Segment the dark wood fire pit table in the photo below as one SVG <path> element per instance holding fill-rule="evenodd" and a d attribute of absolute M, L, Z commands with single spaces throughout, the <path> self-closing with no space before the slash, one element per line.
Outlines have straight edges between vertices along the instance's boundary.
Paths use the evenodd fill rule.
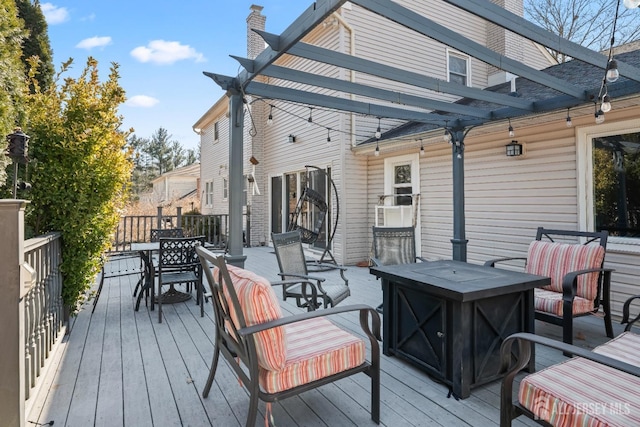
<path fill-rule="evenodd" d="M 369 272 L 382 279 L 383 295 L 383 351 L 384 355 L 401 357 L 416 365 L 434 378 L 447 384 L 455 397 L 468 398 L 472 388 L 501 378 L 500 365 L 500 345 L 506 337 L 517 332 L 534 332 L 534 288 L 549 285 L 551 278 L 451 260 L 439 260 L 430 262 L 372 267 Z M 535 358 L 533 353 L 528 369 L 532 373 L 535 369 Z"/>

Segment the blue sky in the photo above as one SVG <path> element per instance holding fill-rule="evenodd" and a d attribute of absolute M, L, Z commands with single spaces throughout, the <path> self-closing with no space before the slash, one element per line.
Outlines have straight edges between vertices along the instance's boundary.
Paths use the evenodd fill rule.
<path fill-rule="evenodd" d="M 188 0 L 183 2 L 174 0 L 118 0 L 98 1 L 76 0 L 56 0 L 40 3 L 48 23 L 50 41 L 54 56 L 54 65 L 58 72 L 61 63 L 69 58 L 74 58 L 72 69 L 66 76 L 75 77 L 84 67 L 89 56 L 98 59 L 101 78 L 106 79 L 112 62 L 119 63 L 120 83 L 125 90 L 128 100 L 119 111 L 124 117 L 124 130 L 133 127 L 137 136 L 148 138 L 160 127 L 167 129 L 173 140 L 177 140 L 186 148 L 196 148 L 199 138 L 192 130 L 192 126 L 223 94 L 222 90 L 201 72 L 209 71 L 236 76 L 240 65 L 228 55 L 246 56 L 246 20 L 252 4 L 264 6 L 263 14 L 267 17 L 266 28 L 269 32 L 280 33 L 314 2 L 310 0 L 258 0 L 254 1 L 234 0 Z"/>

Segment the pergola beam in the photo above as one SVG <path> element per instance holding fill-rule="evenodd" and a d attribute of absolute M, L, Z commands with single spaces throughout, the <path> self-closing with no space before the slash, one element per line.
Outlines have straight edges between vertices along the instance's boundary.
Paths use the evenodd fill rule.
<path fill-rule="evenodd" d="M 456 49 L 495 67 L 509 72 L 582 100 L 586 102 L 587 98 L 585 90 L 560 79 L 527 66 L 522 63 L 495 52 L 490 49 L 463 36 L 431 20 L 396 3 L 384 0 L 353 0 L 352 2 L 401 25 Z"/>
<path fill-rule="evenodd" d="M 484 109 L 462 105 L 444 101 L 435 100 L 422 96 L 412 95 L 396 91 L 392 91 L 373 87 L 363 84 L 355 83 L 348 81 L 300 71 L 273 65 L 263 70 L 262 75 L 266 76 L 338 91 L 386 101 L 396 104 L 407 105 L 424 109 L 470 116 L 485 119 L 491 119 L 491 112 Z"/>
<path fill-rule="evenodd" d="M 364 73 L 375 76 L 442 93 L 509 106 L 531 112 L 535 109 L 531 101 L 503 94 L 481 90 L 481 89 L 448 82 L 416 73 L 346 54 L 300 42 L 286 53 L 299 57 Z"/>
<path fill-rule="evenodd" d="M 523 37 L 551 49 L 562 53 L 570 57 L 601 68 L 606 69 L 607 65 L 607 56 L 565 39 L 551 32 L 539 27 L 523 18 L 493 3 L 485 0 L 442 0 L 448 3 L 484 19 Z M 640 83 L 640 69 L 617 60 L 620 75 Z"/>
<path fill-rule="evenodd" d="M 273 45 L 277 45 L 277 51 L 270 47 L 266 48 L 254 61 L 254 70 L 251 72 L 245 70 L 238 76 L 237 80 L 240 85 L 244 86 L 255 77 L 264 69 L 286 53 L 289 49 L 297 43 L 330 15 L 341 7 L 348 0 L 320 0 L 315 2 L 308 8 L 288 27 L 277 38 L 277 43 L 272 40 Z"/>
<path fill-rule="evenodd" d="M 261 83 L 256 81 L 251 81 L 244 90 L 246 94 L 271 99 L 278 99 L 308 105 L 362 114 L 377 117 L 382 117 L 433 124 L 443 124 L 447 122 L 452 123 L 456 121 L 454 117 L 386 106 L 315 93 L 306 91 Z"/>

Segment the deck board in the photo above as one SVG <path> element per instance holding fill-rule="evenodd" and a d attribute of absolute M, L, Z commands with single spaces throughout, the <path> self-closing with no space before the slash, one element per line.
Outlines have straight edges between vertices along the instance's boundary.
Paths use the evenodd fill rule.
<path fill-rule="evenodd" d="M 249 400 L 247 394 L 224 359 L 220 360 L 215 381 L 207 398 L 202 397 L 213 352 L 213 309 L 208 305 L 204 318 L 193 300 L 183 303 L 163 306 L 163 323 L 158 323 L 157 311 L 152 312 L 142 303 L 139 312 L 133 311 L 135 300 L 132 296 L 137 277 L 122 277 L 106 283 L 93 316 L 89 300 L 74 320 L 70 334 L 64 338 L 61 351 L 52 359 L 51 376 L 40 380 L 49 385 L 28 402 L 27 420 L 42 423 L 54 420 L 56 426 L 224 426 L 244 426 Z M 381 426 L 497 426 L 499 422 L 500 381 L 474 389 L 468 399 L 458 401 L 447 397 L 448 387 L 434 381 L 422 371 L 398 358 L 381 356 Z M 370 416 L 370 379 L 365 375 L 355 375 L 272 405 L 277 426 L 374 426 Z M 346 274 L 352 291 L 348 303 L 364 303 L 375 307 L 382 298 L 380 282 L 370 275 L 367 268 L 350 267 Z M 271 280 L 278 280 L 276 257 L 269 248 L 248 248 L 245 267 Z M 577 345 L 591 348 L 606 341 L 602 319 L 591 316 L 575 320 L 575 332 L 585 339 L 576 340 Z M 546 348 L 536 348 L 536 365 L 538 369 L 565 359 L 560 353 Z M 333 316 L 332 320 L 348 331 L 361 334 L 357 315 L 350 313 Z M 561 328 L 536 322 L 537 333 L 557 339 L 561 337 Z M 291 301 L 281 303 L 284 315 L 301 312 Z M 264 425 L 265 404 L 260 402 L 257 425 Z M 532 421 L 522 417 L 514 422 L 514 426 L 534 426 Z M 619 324 L 614 326 L 617 334 L 621 331 Z"/>

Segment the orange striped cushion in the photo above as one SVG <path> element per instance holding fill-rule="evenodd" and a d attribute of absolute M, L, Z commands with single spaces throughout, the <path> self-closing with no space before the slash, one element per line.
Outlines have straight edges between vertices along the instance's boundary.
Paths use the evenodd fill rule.
<path fill-rule="evenodd" d="M 518 396 L 520 403 L 538 417 L 554 426 L 585 426 L 594 427 L 617 426 L 640 426 L 640 389 L 638 385 L 638 378 L 586 359 L 576 357 L 529 375 L 521 381 Z M 640 367 L 640 335 L 627 332 L 593 350 L 593 351 Z"/>
<path fill-rule="evenodd" d="M 563 301 L 561 293 L 544 289 L 535 288 L 534 291 L 535 298 L 534 299 L 535 310 L 554 314 L 558 316 L 563 316 Z M 594 311 L 594 301 L 577 296 L 574 299 L 572 309 L 572 315 L 582 314 Z"/>
<path fill-rule="evenodd" d="M 247 326 L 268 322 L 282 317 L 281 309 L 273 288 L 267 280 L 247 270 L 231 265 L 227 265 L 228 270 L 236 292 Z M 276 327 L 254 334 L 258 362 L 261 368 L 278 371 L 284 367 L 287 353 L 286 334 L 284 327 Z M 225 287 L 225 294 L 229 308 L 231 317 L 237 328 L 239 324 L 237 315 Z M 214 267 L 214 277 L 218 277 L 218 267 Z"/>
<path fill-rule="evenodd" d="M 526 272 L 532 274 L 546 276 L 551 278 L 551 285 L 544 288 L 558 292 L 562 292 L 562 279 L 568 272 L 592 268 L 601 268 L 604 259 L 605 251 L 603 247 L 597 244 L 582 245 L 576 244 L 568 244 L 552 242 L 535 241 L 530 244 L 528 252 Z M 591 301 L 595 300 L 597 294 L 598 272 L 587 274 L 578 276 L 577 295 Z"/>
<path fill-rule="evenodd" d="M 260 370 L 260 384 L 264 390 L 271 393 L 286 390 L 304 384 L 359 366 L 365 362 L 366 348 L 363 340 L 348 333 L 336 326 L 329 320 L 322 318 L 315 318 L 285 326 L 286 331 L 288 353 L 286 363 L 283 369 L 279 371 Z"/>

